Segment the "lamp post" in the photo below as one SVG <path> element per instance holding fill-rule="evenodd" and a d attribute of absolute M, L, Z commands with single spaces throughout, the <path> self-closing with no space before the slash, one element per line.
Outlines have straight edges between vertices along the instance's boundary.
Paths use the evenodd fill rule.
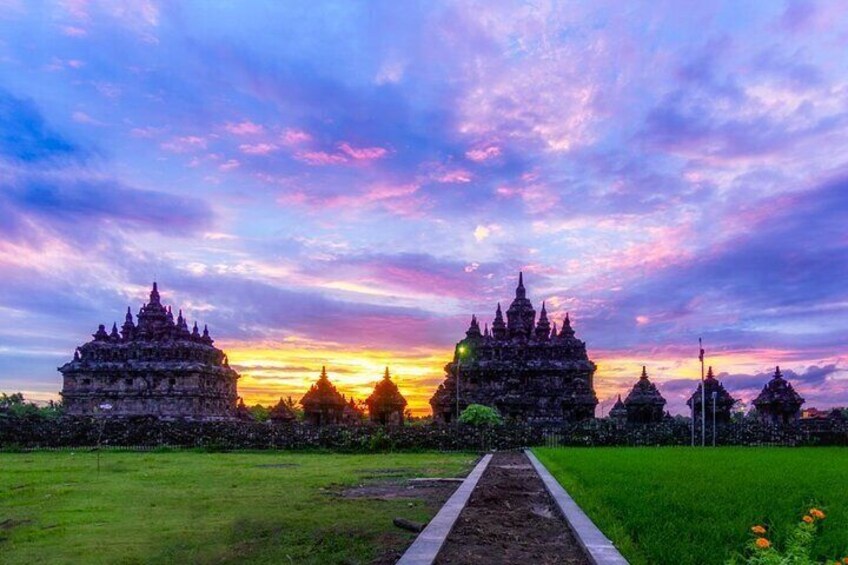
<path fill-rule="evenodd" d="M 462 357 L 466 349 L 464 345 L 459 345 L 457 350 L 456 385 L 456 425 L 459 426 L 460 410 L 460 383 L 461 363 Z"/>
<path fill-rule="evenodd" d="M 716 409 L 717 395 L 717 391 L 713 391 L 711 395 L 713 403 L 713 447 L 717 446 L 716 445 Z"/>
<path fill-rule="evenodd" d="M 704 357 L 705 351 L 704 351 L 701 338 L 699 338 L 699 343 L 701 368 L 701 372 L 702 410 L 701 414 L 702 420 L 702 447 L 705 446 L 705 432 L 706 402 L 705 387 L 704 364 Z"/>

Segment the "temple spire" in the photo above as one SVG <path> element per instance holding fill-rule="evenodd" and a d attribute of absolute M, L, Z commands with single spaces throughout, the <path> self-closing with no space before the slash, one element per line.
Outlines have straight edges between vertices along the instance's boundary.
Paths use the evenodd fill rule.
<path fill-rule="evenodd" d="M 110 334 L 110 338 L 114 341 L 116 341 L 120 339 L 116 323 L 114 322 L 113 321 L 113 326 Z"/>
<path fill-rule="evenodd" d="M 646 369 L 646 366 L 643 366 L 642 369 L 641 379 L 647 379 L 648 377 Z"/>
<path fill-rule="evenodd" d="M 564 320 L 562 329 L 560 333 L 560 337 L 573 337 L 575 333 L 571 325 L 570 317 L 568 311 Z"/>
<path fill-rule="evenodd" d="M 384 376 L 384 380 L 390 380 L 390 375 L 389 368 L 390 367 L 386 366 Z"/>
<path fill-rule="evenodd" d="M 203 333 L 201 339 L 206 343 L 212 345 L 213 341 L 209 334 L 207 325 L 204 325 L 204 328 Z"/>
<path fill-rule="evenodd" d="M 782 374 L 779 366 L 776 366 L 776 369 L 773 378 L 775 379 L 782 378 Z"/>
<path fill-rule="evenodd" d="M 540 340 L 547 340 L 550 335 L 551 327 L 547 315 L 545 304 L 544 300 L 543 302 L 539 319 L 535 330 L 536 338 Z"/>
<path fill-rule="evenodd" d="M 506 325 L 504 321 L 500 303 L 498 302 L 495 317 L 492 327 L 492 336 L 496 339 L 502 339 L 506 337 Z"/>
<path fill-rule="evenodd" d="M 149 298 L 149 303 L 154 304 L 160 304 L 160 295 L 158 289 L 158 285 L 156 281 L 153 282 L 153 287 L 150 293 Z"/>
<path fill-rule="evenodd" d="M 123 325 L 121 331 L 122 338 L 126 341 L 132 339 L 135 330 L 135 326 L 133 323 L 133 318 L 130 307 L 128 306 L 124 324 Z"/>
<path fill-rule="evenodd" d="M 526 292 L 523 281 L 523 272 L 520 271 L 519 276 L 519 280 L 515 295 L 516 295 L 516 298 L 522 298 L 520 299 L 526 298 Z"/>
<path fill-rule="evenodd" d="M 478 338 L 482 336 L 480 331 L 479 324 L 476 318 L 476 315 L 472 315 L 472 319 L 469 328 L 466 333 L 467 338 Z"/>

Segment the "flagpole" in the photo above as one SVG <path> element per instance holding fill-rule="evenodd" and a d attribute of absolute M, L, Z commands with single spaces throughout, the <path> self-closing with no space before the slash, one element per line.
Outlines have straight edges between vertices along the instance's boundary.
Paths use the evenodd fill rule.
<path fill-rule="evenodd" d="M 705 447 L 705 411 L 706 407 L 705 398 L 705 387 L 704 364 L 704 356 L 705 352 L 703 348 L 702 339 L 699 337 L 699 343 L 701 367 L 702 412 L 702 447 Z"/>

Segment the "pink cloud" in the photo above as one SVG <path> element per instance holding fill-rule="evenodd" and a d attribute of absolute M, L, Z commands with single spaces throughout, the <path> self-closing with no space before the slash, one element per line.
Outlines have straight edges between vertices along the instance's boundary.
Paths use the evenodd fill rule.
<path fill-rule="evenodd" d="M 174 138 L 167 142 L 162 143 L 160 147 L 165 150 L 175 153 L 183 153 L 205 149 L 207 145 L 207 142 L 205 138 L 198 136 L 183 136 Z"/>
<path fill-rule="evenodd" d="M 286 129 L 281 138 L 284 143 L 288 145 L 296 145 L 307 142 L 312 141 L 312 136 L 308 133 L 304 131 L 295 129 Z"/>
<path fill-rule="evenodd" d="M 347 162 L 347 158 L 341 155 L 328 153 L 321 151 L 314 151 L 312 152 L 299 152 L 295 154 L 295 158 L 304 162 L 310 165 L 319 166 L 333 165 Z"/>
<path fill-rule="evenodd" d="M 264 128 L 261 124 L 256 124 L 250 121 L 245 121 L 235 124 L 231 123 L 227 123 L 224 127 L 227 131 L 235 135 L 256 135 L 264 132 Z"/>
<path fill-rule="evenodd" d="M 64 26 L 62 29 L 63 34 L 70 37 L 82 37 L 87 35 L 87 30 L 83 28 L 74 26 Z"/>
<path fill-rule="evenodd" d="M 484 148 L 477 148 L 467 151 L 465 155 L 470 160 L 477 162 L 481 162 L 501 156 L 501 151 L 499 147 L 492 145 Z"/>
<path fill-rule="evenodd" d="M 251 155 L 266 155 L 275 151 L 279 148 L 275 145 L 267 143 L 260 143 L 256 144 L 243 144 L 239 146 L 240 152 Z"/>
<path fill-rule="evenodd" d="M 374 160 L 382 158 L 388 154 L 388 152 L 385 148 L 379 147 L 368 147 L 358 148 L 352 147 L 348 142 L 342 142 L 339 146 L 340 150 L 353 159 L 358 160 Z"/>
<path fill-rule="evenodd" d="M 438 172 L 432 177 L 436 182 L 445 183 L 469 183 L 472 179 L 472 175 L 470 172 L 463 169 L 453 169 L 455 170 L 450 170 Z"/>
<path fill-rule="evenodd" d="M 234 159 L 230 159 L 219 166 L 219 170 L 223 171 L 227 171 L 234 170 L 240 166 L 240 162 Z"/>

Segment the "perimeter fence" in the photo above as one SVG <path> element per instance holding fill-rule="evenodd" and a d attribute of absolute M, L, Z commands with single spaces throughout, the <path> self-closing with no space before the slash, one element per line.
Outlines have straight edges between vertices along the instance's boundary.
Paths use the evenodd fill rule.
<path fill-rule="evenodd" d="M 0 417 L 0 449 L 60 449 L 90 447 L 144 451 L 160 449 L 202 449 L 211 451 L 245 449 L 311 450 L 320 449 L 348 452 L 413 451 L 417 450 L 464 451 L 506 450 L 537 446 L 560 447 L 641 446 L 688 446 L 693 443 L 690 424 L 683 420 L 669 420 L 654 424 L 621 424 L 603 418 L 567 425 L 537 425 L 513 423 L 484 427 L 461 425 L 420 424 L 392 427 L 365 424 L 359 425 L 317 427 L 296 423 L 277 425 L 268 423 L 237 421 L 208 422 L 146 418 L 105 419 L 66 417 L 52 419 L 29 416 L 25 417 Z M 841 420 L 803 420 L 786 425 L 774 426 L 751 421 L 715 426 L 715 446 L 848 446 L 848 422 Z M 708 426 L 705 445 L 713 446 L 713 430 Z M 701 446 L 700 429 L 694 443 Z"/>

